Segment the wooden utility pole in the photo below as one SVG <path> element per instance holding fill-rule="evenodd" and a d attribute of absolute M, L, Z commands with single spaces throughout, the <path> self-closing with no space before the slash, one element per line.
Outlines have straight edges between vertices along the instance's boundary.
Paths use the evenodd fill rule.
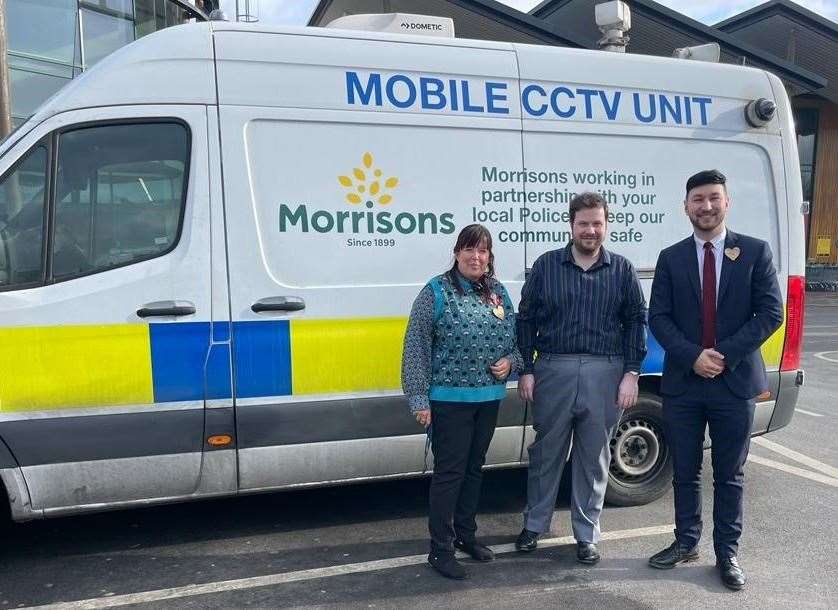
<path fill-rule="evenodd" d="M 7 47 L 6 24 L 6 0 L 0 0 L 0 138 L 7 136 L 11 131 L 11 109 L 9 73 Z"/>

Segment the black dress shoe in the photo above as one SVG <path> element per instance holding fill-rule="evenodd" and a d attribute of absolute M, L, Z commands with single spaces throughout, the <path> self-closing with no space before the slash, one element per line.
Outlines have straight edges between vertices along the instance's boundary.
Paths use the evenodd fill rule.
<path fill-rule="evenodd" d="M 649 566 L 659 569 L 670 569 L 681 563 L 685 563 L 697 560 L 699 555 L 696 545 L 691 548 L 684 547 L 675 541 L 672 545 L 660 552 L 652 556 L 649 560 Z"/>
<path fill-rule="evenodd" d="M 717 566 L 719 570 L 723 584 L 730 589 L 738 591 L 745 587 L 746 581 L 744 572 L 739 564 L 737 557 L 733 557 L 717 558 Z"/>
<path fill-rule="evenodd" d="M 486 562 L 491 561 L 495 559 L 495 554 L 490 548 L 475 541 L 467 542 L 457 539 L 456 538 L 453 544 L 455 548 L 464 552 L 477 561 Z"/>
<path fill-rule="evenodd" d="M 453 554 L 443 553 L 430 553 L 427 562 L 438 572 L 443 576 L 451 579 L 460 580 L 466 579 L 468 575 L 465 569 L 456 559 Z"/>
<path fill-rule="evenodd" d="M 577 560 L 581 563 L 591 565 L 598 563 L 601 558 L 601 556 L 595 544 L 587 542 L 577 542 Z"/>
<path fill-rule="evenodd" d="M 515 547 L 518 551 L 525 552 L 531 552 L 537 548 L 537 541 L 540 534 L 523 528 L 515 542 Z"/>

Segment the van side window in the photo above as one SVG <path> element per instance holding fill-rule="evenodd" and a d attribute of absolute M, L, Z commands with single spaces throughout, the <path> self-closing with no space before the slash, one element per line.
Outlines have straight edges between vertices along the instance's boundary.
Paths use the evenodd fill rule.
<path fill-rule="evenodd" d="M 178 123 L 155 122 L 144 124 L 127 124 L 95 126 L 62 133 L 58 140 L 58 163 L 53 244 L 53 277 L 57 280 L 89 274 L 160 256 L 173 248 L 179 236 L 187 182 L 189 139 L 186 128 Z"/>
<path fill-rule="evenodd" d="M 20 287 L 40 283 L 43 275 L 42 252 L 45 207 L 47 196 L 47 164 L 48 156 L 46 146 L 37 146 L 0 182 L 0 290 Z"/>

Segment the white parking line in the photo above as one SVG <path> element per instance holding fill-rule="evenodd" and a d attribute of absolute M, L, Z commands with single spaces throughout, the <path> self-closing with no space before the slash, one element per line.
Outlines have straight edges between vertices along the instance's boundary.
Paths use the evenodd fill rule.
<path fill-rule="evenodd" d="M 817 413 L 798 408 L 795 408 L 795 412 L 814 417 L 824 417 L 824 415 L 822 414 Z"/>
<path fill-rule="evenodd" d="M 814 354 L 814 357 L 830 362 L 834 363 L 838 363 L 838 351 L 823 351 Z M 835 354 L 835 357 L 829 356 L 831 354 Z"/>
<path fill-rule="evenodd" d="M 838 479 L 838 469 L 815 459 L 790 449 L 777 443 L 762 437 L 755 437 L 751 442 L 791 459 L 799 463 L 809 467 L 830 477 Z"/>
<path fill-rule="evenodd" d="M 137 604 L 148 603 L 215 593 L 221 593 L 351 574 L 363 573 L 386 569 L 425 564 L 427 556 L 423 554 L 319 568 L 274 574 L 269 575 L 149 591 L 138 593 L 88 599 L 71 602 L 62 602 L 22 609 L 25 610 L 93 610 Z M 648 536 L 653 536 L 672 533 L 674 524 L 641 528 L 603 532 L 602 540 L 615 540 Z M 539 540 L 539 548 L 551 547 L 574 543 L 573 535 L 557 538 Z M 496 554 L 515 552 L 514 543 L 491 546 Z"/>
<path fill-rule="evenodd" d="M 838 488 L 838 479 L 816 473 L 783 463 L 751 454 L 748 457 L 748 461 L 752 462 L 804 478 Z"/>

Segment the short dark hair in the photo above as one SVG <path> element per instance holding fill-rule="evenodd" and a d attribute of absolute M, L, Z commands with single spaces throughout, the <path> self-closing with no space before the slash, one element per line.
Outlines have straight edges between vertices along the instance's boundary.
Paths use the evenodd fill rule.
<path fill-rule="evenodd" d="M 607 203 L 601 195 L 591 192 L 584 192 L 573 197 L 570 202 L 569 206 L 570 216 L 570 223 L 573 224 L 577 212 L 583 209 L 591 209 L 602 208 L 605 212 L 606 222 L 608 217 L 608 207 Z"/>
<path fill-rule="evenodd" d="M 702 186 L 712 184 L 721 184 L 726 190 L 726 177 L 719 170 L 714 169 L 710 170 L 706 170 L 696 173 L 687 180 L 686 187 L 686 195 L 693 189 Z"/>

